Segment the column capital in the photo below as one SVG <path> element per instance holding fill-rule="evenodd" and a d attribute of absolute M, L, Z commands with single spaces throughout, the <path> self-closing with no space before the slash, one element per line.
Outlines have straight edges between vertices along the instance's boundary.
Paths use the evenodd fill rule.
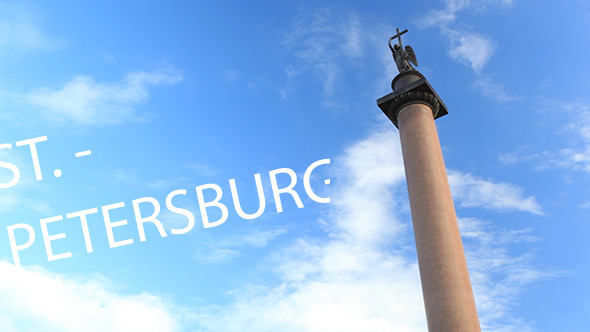
<path fill-rule="evenodd" d="M 377 100 L 377 103 L 380 108 L 388 117 L 397 128 L 398 126 L 397 115 L 401 109 L 410 104 L 417 103 L 422 103 L 432 108 L 434 120 L 449 113 L 446 106 L 432 87 L 423 75 L 416 71 L 399 73 L 392 81 L 392 86 L 393 92 Z"/>

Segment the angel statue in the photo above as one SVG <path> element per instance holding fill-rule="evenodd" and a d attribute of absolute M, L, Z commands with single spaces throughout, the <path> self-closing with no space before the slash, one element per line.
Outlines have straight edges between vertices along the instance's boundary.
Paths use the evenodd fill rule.
<path fill-rule="evenodd" d="M 408 45 L 403 48 L 401 39 L 401 35 L 409 31 L 406 29 L 400 33 L 399 28 L 396 29 L 397 34 L 394 36 L 389 38 L 389 47 L 393 53 L 393 57 L 400 73 L 408 71 L 413 71 L 417 70 L 410 64 L 410 62 L 416 66 L 418 66 L 417 59 L 414 51 L 411 46 Z M 398 42 L 392 48 L 391 41 L 396 38 L 398 38 Z"/>

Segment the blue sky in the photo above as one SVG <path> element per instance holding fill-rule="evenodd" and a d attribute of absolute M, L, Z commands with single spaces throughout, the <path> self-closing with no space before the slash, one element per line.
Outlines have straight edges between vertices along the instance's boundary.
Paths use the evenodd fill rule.
<path fill-rule="evenodd" d="M 63 1 L 59 6 L 40 2 L 0 2 L 0 145 L 0 161 L 18 166 L 20 177 L 14 186 L 0 190 L 0 331 L 424 331 L 426 326 L 397 130 L 376 106 L 376 99 L 388 93 L 396 68 L 386 43 L 397 27 L 410 29 L 403 39 L 416 50 L 420 69 L 443 99 L 451 114 L 436 121 L 449 175 L 483 331 L 580 331 L 588 328 L 590 205 L 590 69 L 588 65 L 590 2 L 581 0 L 553 3 L 510 0 L 448 1 L 333 1 L 251 2 Z M 227 221 L 218 226 L 204 229 L 195 187 L 216 183 L 229 210 Z M 154 224 L 145 223 L 146 242 L 140 241 L 132 201 L 151 196 L 162 206 L 158 218 L 168 236 L 162 238 Z M 283 212 L 276 212 L 269 171 L 292 168 L 303 207 L 288 195 L 282 195 Z M 18 224 L 28 224 L 36 235 L 32 245 L 18 253 L 22 268 L 14 267 L 8 228 Z M 260 217 L 249 221 L 239 217 L 232 202 L 229 179 L 235 180 L 243 210 L 252 214 L 259 205 L 254 174 L 260 174 L 266 205 Z M 113 231 L 116 240 L 133 239 L 133 244 L 110 248 L 101 208 L 123 202 L 124 206 L 111 210 L 112 221 L 128 220 Z M 170 232 L 187 226 L 187 219 L 166 209 L 166 197 L 176 190 L 187 190 L 172 201 L 195 216 L 195 227 L 184 235 Z M 50 242 L 54 254 L 71 252 L 71 257 L 48 261 L 40 219 L 62 216 L 63 220 L 47 223 L 48 234 L 67 236 Z M 319 166 L 311 175 L 311 186 L 318 195 L 330 197 L 330 204 L 316 202 L 307 195 L 302 181 L 309 164 L 328 158 L 331 164 Z M 79 218 L 67 218 L 66 214 L 96 208 L 87 218 L 93 250 L 88 254 Z M 16 142 L 48 136 L 36 145 L 43 180 L 37 181 L 29 146 Z M 22 226 L 14 232 L 17 245 L 25 245 L 29 234 Z M 0 184 L 15 178 L 8 167 L 0 168 Z M 149 216 L 155 208 L 141 202 L 141 216 Z M 279 186 L 289 185 L 289 175 L 277 174 Z M 206 211 L 213 221 L 222 215 L 213 206 Z M 214 200 L 215 193 L 208 189 L 203 199 Z M 88 150 L 91 155 L 75 158 L 75 153 Z"/>

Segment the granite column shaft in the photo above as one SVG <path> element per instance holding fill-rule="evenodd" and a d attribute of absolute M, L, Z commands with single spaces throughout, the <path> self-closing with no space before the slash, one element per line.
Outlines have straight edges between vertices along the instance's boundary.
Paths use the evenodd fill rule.
<path fill-rule="evenodd" d="M 396 115 L 399 129 L 414 231 L 429 332 L 472 332 L 481 331 L 455 211 L 449 185 L 442 153 L 431 107 L 423 103 L 415 102 L 402 107 Z"/>

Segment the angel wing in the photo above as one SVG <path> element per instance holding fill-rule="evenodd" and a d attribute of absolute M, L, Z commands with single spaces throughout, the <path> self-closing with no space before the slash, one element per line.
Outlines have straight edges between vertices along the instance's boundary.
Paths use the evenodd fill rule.
<path fill-rule="evenodd" d="M 407 56 L 407 60 L 408 60 L 416 66 L 418 66 L 418 62 L 416 56 L 416 55 L 413 49 L 410 45 L 406 45 L 405 48 L 405 49 Z"/>

